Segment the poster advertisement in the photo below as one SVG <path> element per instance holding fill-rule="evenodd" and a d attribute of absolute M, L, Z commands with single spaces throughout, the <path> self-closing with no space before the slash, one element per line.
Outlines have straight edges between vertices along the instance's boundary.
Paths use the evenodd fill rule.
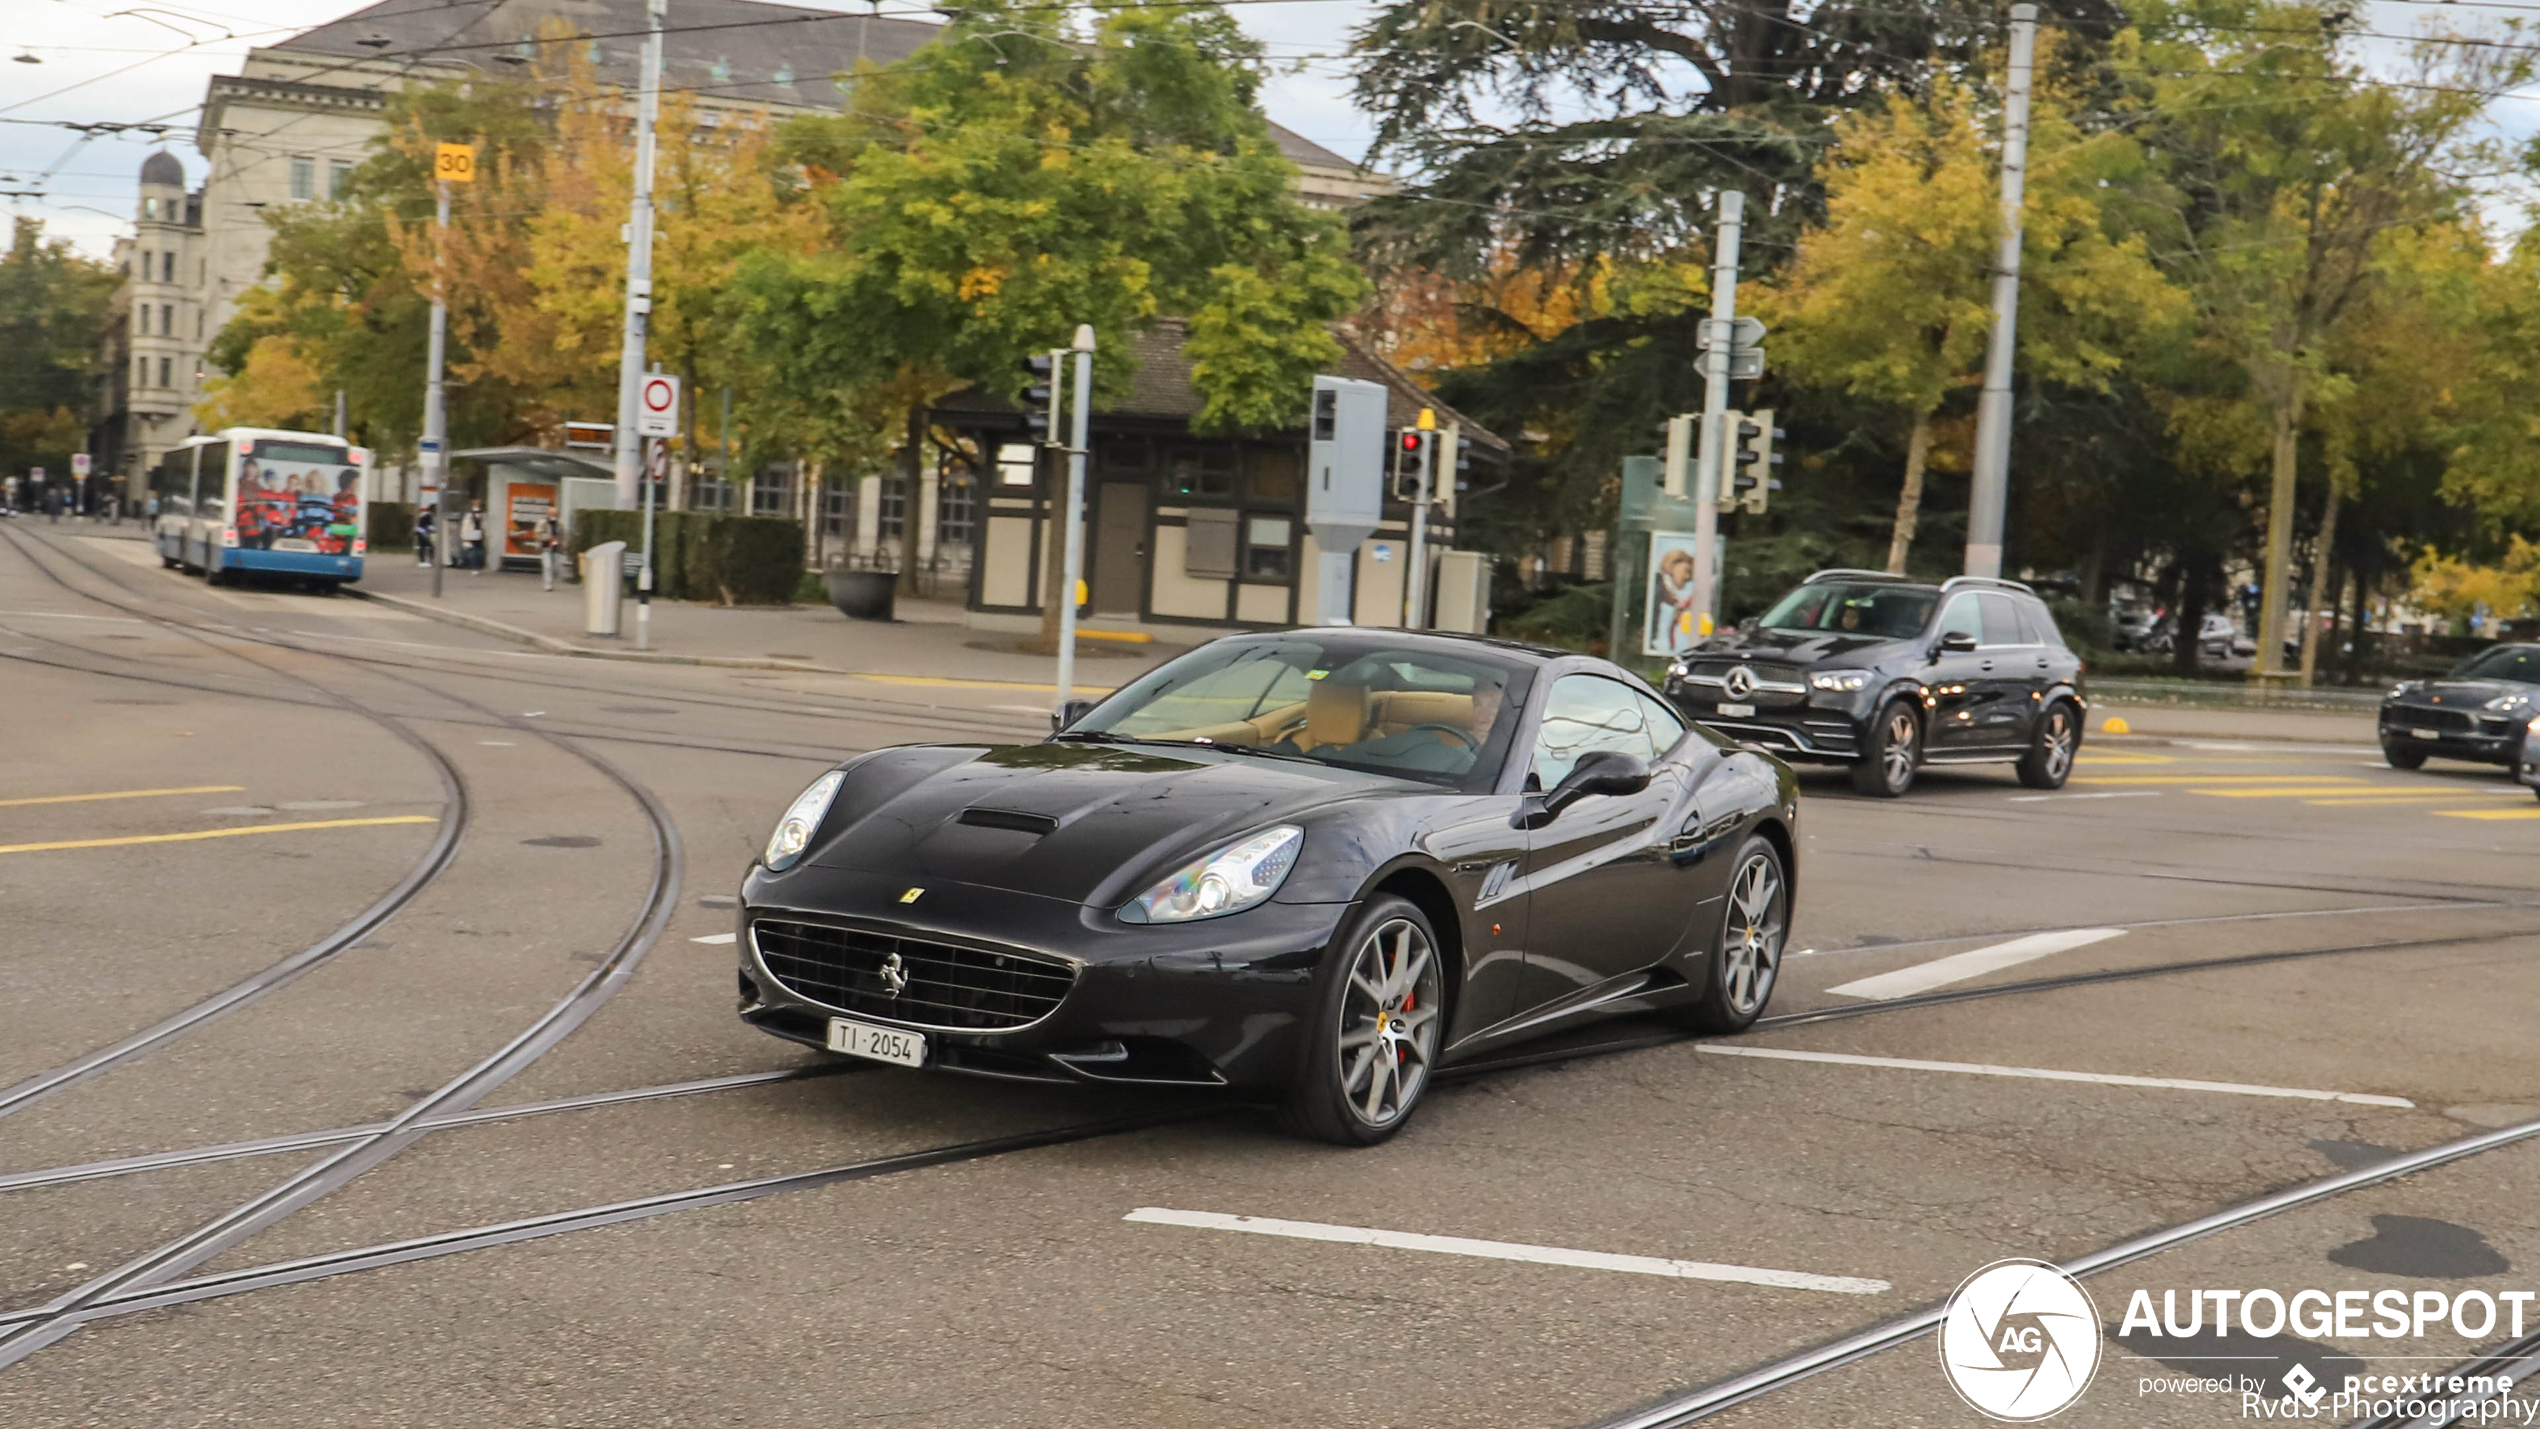
<path fill-rule="evenodd" d="M 1644 633 L 1643 655 L 1672 656 L 1691 649 L 1700 638 L 1694 627 L 1696 537 L 1690 533 L 1658 531 L 1651 533 L 1643 627 Z"/>
<path fill-rule="evenodd" d="M 558 513 L 556 485 L 513 480 L 507 487 L 503 555 L 535 559 L 540 553 L 537 536 L 538 522 Z"/>
<path fill-rule="evenodd" d="M 347 463 L 344 450 L 310 443 L 256 441 L 251 452 L 239 458 L 234 523 L 241 548 L 310 554 L 349 555 L 363 526 L 361 469 Z"/>

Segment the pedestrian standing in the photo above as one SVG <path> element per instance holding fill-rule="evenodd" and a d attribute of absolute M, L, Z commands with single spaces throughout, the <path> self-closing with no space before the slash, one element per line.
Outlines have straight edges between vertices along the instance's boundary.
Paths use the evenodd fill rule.
<path fill-rule="evenodd" d="M 561 531 L 556 516 L 551 511 L 537 519 L 534 529 L 535 540 L 540 554 L 543 590 L 552 591 L 561 547 Z"/>
<path fill-rule="evenodd" d="M 462 520 L 461 534 L 464 553 L 463 562 L 472 575 L 482 573 L 485 557 L 485 535 L 481 507 L 472 501 Z"/>
<path fill-rule="evenodd" d="M 414 528 L 415 550 L 418 568 L 429 568 L 432 564 L 435 527 L 435 511 L 427 505 L 418 512 Z"/>

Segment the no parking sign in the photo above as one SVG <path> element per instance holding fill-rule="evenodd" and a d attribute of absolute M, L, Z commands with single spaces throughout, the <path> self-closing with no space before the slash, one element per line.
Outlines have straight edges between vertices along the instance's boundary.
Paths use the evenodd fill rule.
<path fill-rule="evenodd" d="M 680 379 L 671 375 L 649 374 L 640 379 L 637 430 L 640 437 L 668 437 L 676 435 L 679 404 Z"/>

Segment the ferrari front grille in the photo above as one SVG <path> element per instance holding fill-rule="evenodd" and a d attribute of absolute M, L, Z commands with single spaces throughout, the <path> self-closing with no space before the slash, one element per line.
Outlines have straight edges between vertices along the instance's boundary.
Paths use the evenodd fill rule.
<path fill-rule="evenodd" d="M 1018 951 L 982 949 L 861 929 L 763 918 L 750 931 L 760 960 L 779 983 L 800 997 L 843 1011 L 933 1028 L 974 1031 L 1007 1030 L 1035 1022 L 1053 1010 L 1073 985 L 1072 965 Z"/>

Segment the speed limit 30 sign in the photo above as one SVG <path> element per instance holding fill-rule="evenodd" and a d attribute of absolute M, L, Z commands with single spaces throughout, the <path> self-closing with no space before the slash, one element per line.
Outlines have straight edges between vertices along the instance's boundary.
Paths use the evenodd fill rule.
<path fill-rule="evenodd" d="M 641 379 L 638 394 L 637 435 L 649 437 L 654 436 L 667 437 L 676 435 L 679 405 L 680 379 L 674 376 L 649 373 Z"/>

